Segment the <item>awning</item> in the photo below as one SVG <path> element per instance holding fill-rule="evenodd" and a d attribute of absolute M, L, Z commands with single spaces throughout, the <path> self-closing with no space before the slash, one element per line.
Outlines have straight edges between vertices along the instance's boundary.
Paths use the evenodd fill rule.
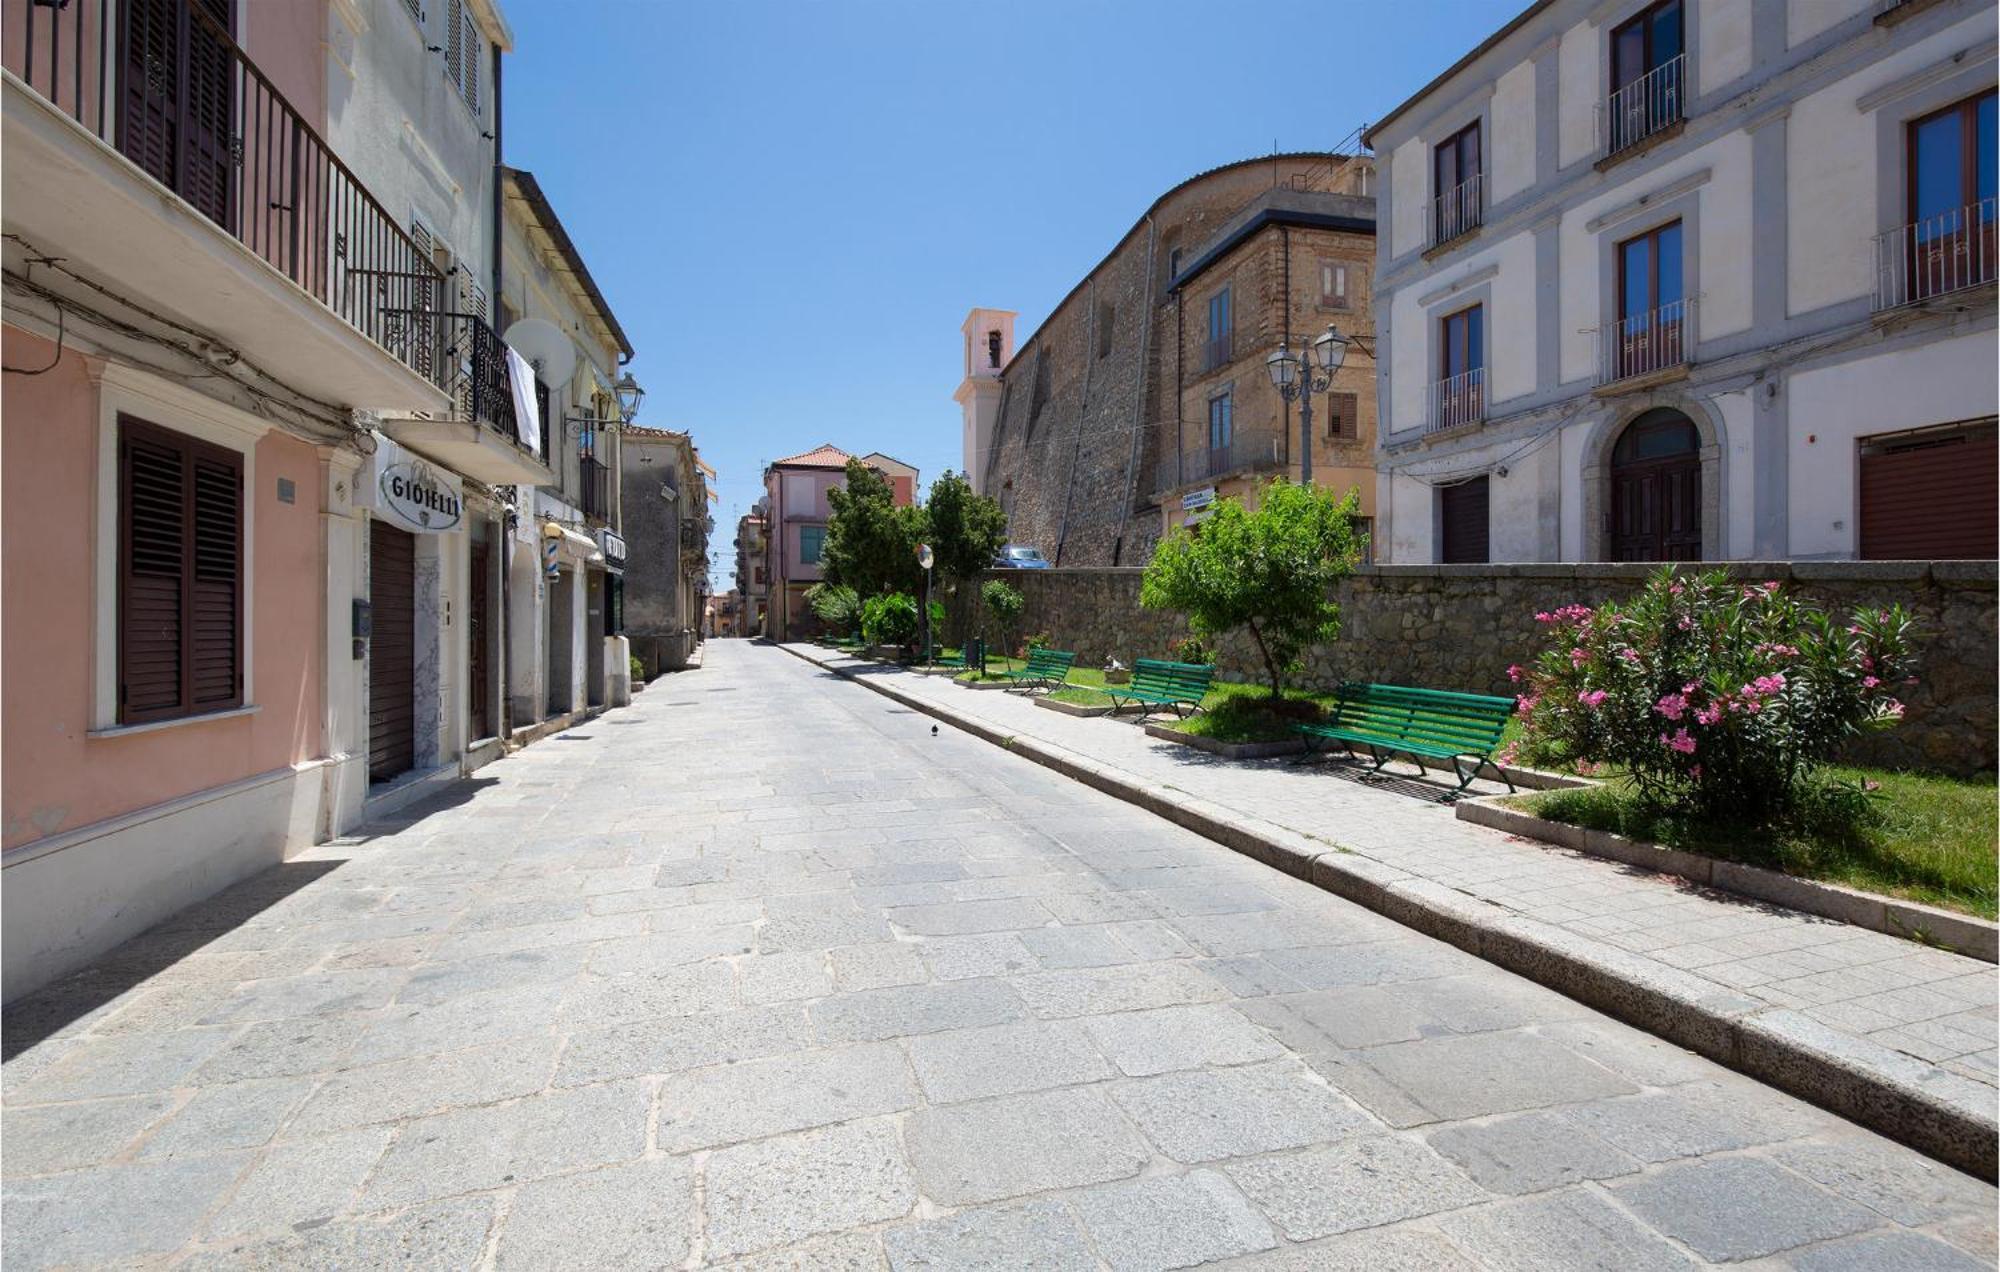
<path fill-rule="evenodd" d="M 554 521 L 545 522 L 542 530 L 545 553 L 552 544 L 557 556 L 570 558 L 580 563 L 600 563 L 604 560 L 595 541 Z"/>

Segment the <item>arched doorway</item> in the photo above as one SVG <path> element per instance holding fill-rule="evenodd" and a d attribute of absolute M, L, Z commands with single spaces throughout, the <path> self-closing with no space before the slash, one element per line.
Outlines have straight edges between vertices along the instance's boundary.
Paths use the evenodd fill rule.
<path fill-rule="evenodd" d="M 1692 420 L 1672 408 L 1658 408 L 1641 415 L 1625 428 L 1614 446 L 1610 464 L 1611 508 L 1610 558 L 1615 561 L 1699 560 L 1702 555 L 1702 481 L 1699 434 Z"/>

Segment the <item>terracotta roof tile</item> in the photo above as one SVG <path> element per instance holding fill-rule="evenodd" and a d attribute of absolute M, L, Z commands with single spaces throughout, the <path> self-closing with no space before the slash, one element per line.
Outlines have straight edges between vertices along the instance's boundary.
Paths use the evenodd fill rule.
<path fill-rule="evenodd" d="M 825 443 L 807 452 L 787 458 L 773 461 L 772 466 L 782 466 L 843 469 L 851 455 L 830 443 Z"/>

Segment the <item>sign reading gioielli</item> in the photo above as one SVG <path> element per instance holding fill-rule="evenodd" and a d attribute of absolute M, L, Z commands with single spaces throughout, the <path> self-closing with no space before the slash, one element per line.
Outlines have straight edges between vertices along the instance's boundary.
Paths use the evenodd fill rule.
<path fill-rule="evenodd" d="M 433 532 L 447 530 L 457 525 L 462 515 L 461 499 L 440 482 L 429 466 L 419 461 L 403 461 L 384 465 L 379 480 L 382 506 L 414 529 Z"/>

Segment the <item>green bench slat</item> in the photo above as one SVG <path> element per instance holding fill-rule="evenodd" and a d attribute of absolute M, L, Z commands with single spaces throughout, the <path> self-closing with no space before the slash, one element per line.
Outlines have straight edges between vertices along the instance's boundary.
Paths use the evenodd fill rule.
<path fill-rule="evenodd" d="M 1004 678 L 1025 681 L 1043 682 L 1047 681 L 1064 682 L 1077 657 L 1074 652 L 1038 648 L 1030 651 L 1027 665 L 1023 668 L 998 673 Z"/>
<path fill-rule="evenodd" d="M 1214 674 L 1214 666 L 1143 658 L 1135 661 L 1132 678 L 1127 685 L 1107 685 L 1103 692 L 1121 705 L 1128 700 L 1162 706 L 1199 706 L 1208 693 Z"/>

